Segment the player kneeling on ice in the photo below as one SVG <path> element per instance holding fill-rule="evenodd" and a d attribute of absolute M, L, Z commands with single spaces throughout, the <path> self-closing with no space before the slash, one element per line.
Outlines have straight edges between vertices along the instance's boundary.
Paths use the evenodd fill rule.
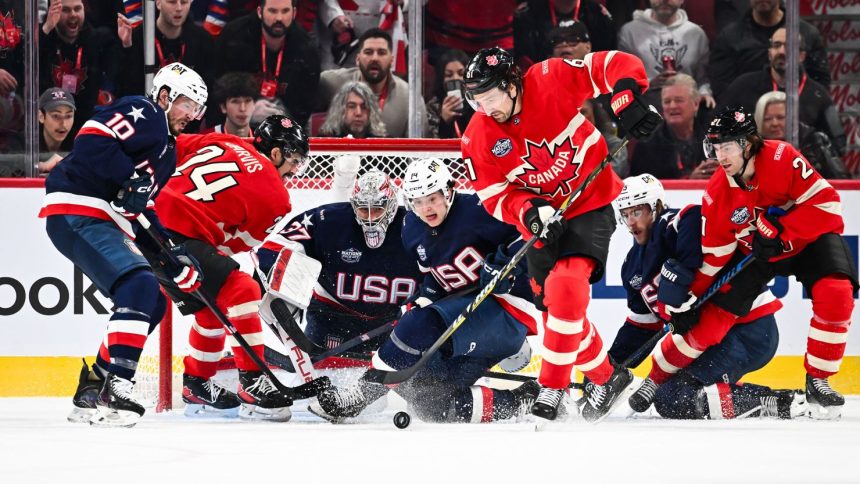
<path fill-rule="evenodd" d="M 167 305 L 149 264 L 135 244 L 145 243 L 136 217 L 145 212 L 150 220 L 157 220 L 150 206 L 175 171 L 177 159 L 175 140 L 189 122 L 202 117 L 207 99 L 207 87 L 198 74 L 180 63 L 174 63 L 160 69 L 155 76 L 150 96 L 128 96 L 100 109 L 81 127 L 70 154 L 52 170 L 46 181 L 46 197 L 39 217 L 45 217 L 48 236 L 59 251 L 85 273 L 101 292 L 112 300 L 114 306 L 105 337 L 92 372 L 84 365 L 78 390 L 73 399 L 75 407 L 68 420 L 108 426 L 134 426 L 144 412 L 144 407 L 132 396 L 134 375 L 147 337 L 160 321 Z M 181 281 L 183 290 L 193 290 L 199 285 L 197 266 L 189 258 L 165 262 L 164 272 Z"/>
<path fill-rule="evenodd" d="M 406 171 L 403 187 L 413 212 L 406 215 L 402 231 L 403 243 L 411 257 L 425 275 L 415 307 L 403 315 L 392 333 L 373 358 L 373 368 L 389 371 L 413 366 L 474 298 L 474 291 L 489 281 L 521 243 L 514 228 L 490 217 L 480 206 L 477 196 L 455 193 L 450 173 L 440 159 L 425 159 L 413 162 Z M 482 422 L 511 418 L 521 408 L 530 406 L 537 394 L 537 386 L 533 381 L 513 390 L 495 390 L 474 384 L 487 369 L 523 350 L 527 332 L 534 332 L 538 313 L 531 302 L 527 275 L 520 269 L 515 277 L 501 281 L 496 287 L 493 295 L 484 300 L 426 365 L 416 375 L 396 389 L 413 407 L 418 417 L 428 421 L 443 422 Z M 369 404 L 389 392 L 387 386 L 362 379 L 346 388 L 331 388 L 321 393 L 311 408 L 315 413 L 334 421 L 359 415 Z"/>
<path fill-rule="evenodd" d="M 315 289 L 305 312 L 305 333 L 312 342 L 322 348 L 333 348 L 351 339 L 399 319 L 402 313 L 401 307 L 410 299 L 417 289 L 420 272 L 402 245 L 401 234 L 406 208 L 399 206 L 396 186 L 385 173 L 372 169 L 353 182 L 348 202 L 326 204 L 297 215 L 278 232 L 271 234 L 256 252 L 259 267 L 264 274 L 269 274 L 278 257 L 289 258 L 295 253 L 304 254 L 322 264 L 319 275 L 311 284 Z M 377 350 L 387 337 L 387 332 L 370 338 L 349 349 L 351 353 L 370 353 Z"/>
<path fill-rule="evenodd" d="M 159 197 L 156 210 L 170 239 L 181 244 L 181 255 L 195 261 L 205 276 L 199 289 L 214 301 L 257 355 L 263 360 L 263 336 L 260 319 L 257 313 L 261 298 L 260 288 L 250 275 L 242 271 L 231 255 L 246 252 L 262 242 L 270 228 L 291 209 L 290 199 L 282 179 L 299 171 L 310 148 L 300 125 L 287 116 L 274 115 L 267 118 L 255 131 L 252 143 L 228 134 L 184 135 L 177 140 L 179 162 L 174 175 Z M 189 335 L 189 354 L 184 358 L 183 400 L 187 405 L 185 414 L 238 414 L 242 418 L 289 421 L 291 398 L 278 390 L 234 338 L 230 338 L 239 374 L 239 388 L 235 394 L 213 381 L 227 336 L 224 327 L 215 314 L 198 298 L 183 291 L 158 263 L 164 256 L 148 246 L 142 246 L 144 254 L 152 263 L 161 283 L 182 314 L 196 317 Z"/>
<path fill-rule="evenodd" d="M 763 289 L 753 304 L 754 308 L 715 345 L 700 354 L 693 349 L 704 325 L 697 325 L 698 321 L 689 321 L 693 328 L 679 323 L 656 350 L 653 364 L 665 369 L 679 360 L 699 355 L 695 361 L 657 387 L 648 379 L 636 399 L 631 397 L 630 403 L 634 410 L 643 411 L 654 401 L 657 412 L 665 418 L 692 419 L 710 418 L 716 419 L 752 416 L 790 418 L 806 414 L 807 407 L 803 391 L 775 390 L 759 385 L 737 383 L 745 374 L 763 367 L 775 355 L 779 337 L 774 314 L 782 305 L 768 290 Z M 665 312 L 666 307 L 687 304 L 688 283 L 702 264 L 701 233 L 701 206 L 689 205 L 680 210 L 668 208 L 662 184 L 649 173 L 625 179 L 623 189 L 614 203 L 620 219 L 636 240 L 622 264 L 621 274 L 630 312 L 609 350 L 610 357 L 616 362 L 626 362 L 629 369 L 638 366 L 653 348 L 642 348 L 671 316 Z"/>
<path fill-rule="evenodd" d="M 709 126 L 704 143 L 707 156 L 718 160 L 723 170 L 714 174 L 708 182 L 702 205 L 702 242 L 703 264 L 689 282 L 689 299 L 700 297 L 713 282 L 751 252 L 755 260 L 699 310 L 694 305 L 685 304 L 672 314 L 672 321 L 698 321 L 697 326 L 708 328 L 693 339 L 685 338 L 693 351 L 678 355 L 665 338 L 660 348 L 669 365 L 652 367 L 651 379 L 660 385 L 671 374 L 688 365 L 700 354 L 717 343 L 740 318 L 753 314 L 760 289 L 776 275 L 794 275 L 811 295 L 813 312 L 805 357 L 806 397 L 814 418 L 837 418 L 845 399 L 829 385 L 828 377 L 838 372 L 845 349 L 854 302 L 852 292 L 858 289 L 856 266 L 846 241 L 840 234 L 844 228 L 839 195 L 794 147 L 785 142 L 763 139 L 759 136 L 752 116 L 741 109 L 729 107 L 716 115 Z M 669 362 L 670 353 L 679 357 Z"/>

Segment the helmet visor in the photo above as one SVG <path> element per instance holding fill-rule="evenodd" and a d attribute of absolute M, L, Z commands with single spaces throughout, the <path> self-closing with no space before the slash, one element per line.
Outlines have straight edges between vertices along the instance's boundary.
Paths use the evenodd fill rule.
<path fill-rule="evenodd" d="M 744 140 L 734 140 L 715 143 L 706 138 L 703 142 L 704 153 L 707 159 L 725 160 L 742 155 L 743 151 L 743 146 Z"/>
<path fill-rule="evenodd" d="M 185 96 L 179 96 L 173 103 L 173 108 L 178 110 L 182 114 L 189 114 L 194 120 L 201 120 L 206 110 L 206 106 L 198 103 Z"/>
<path fill-rule="evenodd" d="M 465 97 L 471 108 L 477 113 L 485 115 L 489 115 L 494 112 L 501 111 L 507 111 L 505 104 L 510 98 L 506 92 L 498 88 L 494 88 L 481 92 L 466 90 Z"/>

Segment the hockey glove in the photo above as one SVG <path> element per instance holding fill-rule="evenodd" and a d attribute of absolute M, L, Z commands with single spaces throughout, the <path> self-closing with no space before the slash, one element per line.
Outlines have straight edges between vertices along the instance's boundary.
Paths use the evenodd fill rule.
<path fill-rule="evenodd" d="M 504 267 L 512 258 L 506 254 L 505 245 L 500 245 L 497 251 L 486 256 L 480 276 L 480 284 L 482 288 L 487 286 L 490 282 Z M 493 294 L 501 295 L 509 293 L 515 281 L 515 277 L 519 275 L 523 272 L 519 266 L 515 266 L 507 276 L 499 281 L 493 289 Z"/>
<path fill-rule="evenodd" d="M 698 323 L 700 315 L 699 309 L 697 307 L 684 312 L 672 313 L 671 314 L 670 326 L 673 333 L 680 335 L 684 335 L 693 327 Z"/>
<path fill-rule="evenodd" d="M 636 81 L 630 78 L 624 78 L 615 83 L 611 101 L 611 108 L 620 121 L 624 129 L 638 139 L 647 139 L 657 130 L 662 118 L 654 106 L 647 103 L 642 96 L 641 91 Z"/>
<path fill-rule="evenodd" d="M 159 256 L 159 261 L 162 269 L 167 276 L 174 281 L 178 288 L 184 292 L 189 293 L 193 292 L 200 288 L 203 278 L 198 261 L 188 253 L 183 243 L 169 248 L 169 255 L 162 252 Z"/>
<path fill-rule="evenodd" d="M 757 260 L 767 261 L 774 257 L 781 255 L 784 251 L 784 243 L 780 237 L 783 227 L 778 220 L 777 214 L 770 211 L 759 215 L 756 220 L 756 231 L 753 238 L 752 251 Z"/>
<path fill-rule="evenodd" d="M 688 311 L 696 301 L 697 297 L 688 291 L 694 279 L 694 273 L 674 259 L 668 259 L 661 268 L 661 274 L 660 283 L 658 289 L 658 301 L 665 305 L 667 313 L 680 313 Z"/>
<path fill-rule="evenodd" d="M 540 198 L 533 198 L 529 201 L 530 206 L 524 214 L 523 221 L 526 228 L 533 234 L 546 244 L 551 244 L 561 236 L 564 230 L 562 219 L 553 217 L 556 211 L 547 200 Z"/>
<path fill-rule="evenodd" d="M 150 196 L 153 189 L 153 181 L 149 172 L 142 175 L 134 175 L 130 178 L 124 181 L 116 197 L 111 203 L 111 207 L 126 218 L 134 218 L 145 210 Z"/>

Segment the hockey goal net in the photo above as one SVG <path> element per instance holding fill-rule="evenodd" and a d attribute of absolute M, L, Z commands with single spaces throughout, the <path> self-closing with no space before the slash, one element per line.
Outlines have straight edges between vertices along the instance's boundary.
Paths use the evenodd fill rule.
<path fill-rule="evenodd" d="M 451 171 L 458 189 L 470 189 L 466 174 L 466 168 L 460 154 L 459 140 L 413 139 L 366 139 L 312 138 L 310 142 L 311 150 L 307 167 L 301 175 L 290 179 L 287 183 L 293 205 L 292 216 L 325 203 L 343 200 L 331 191 L 336 164 L 342 162 L 344 157 L 358 157 L 360 175 L 374 168 L 389 174 L 398 184 L 411 160 L 434 157 L 442 159 Z M 166 410 L 181 405 L 182 372 L 184 368 L 183 359 L 187 349 L 188 332 L 192 318 L 180 316 L 176 311 L 172 316 L 168 315 L 149 338 L 140 361 L 136 377 L 136 393 L 141 402 L 158 411 Z M 245 254 L 237 256 L 244 268 L 248 258 Z"/>

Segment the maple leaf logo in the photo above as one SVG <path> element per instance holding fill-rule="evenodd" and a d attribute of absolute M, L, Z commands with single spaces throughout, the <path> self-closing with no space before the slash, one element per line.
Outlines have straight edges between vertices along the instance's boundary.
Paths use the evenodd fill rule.
<path fill-rule="evenodd" d="M 577 146 L 573 146 L 571 138 L 567 137 L 563 142 L 552 148 L 544 138 L 539 144 L 526 139 L 527 154 L 521 157 L 523 162 L 522 173 L 515 176 L 525 186 L 543 195 L 554 197 L 560 196 L 565 197 L 569 195 L 578 184 L 574 182 L 579 178 L 579 173 L 582 162 L 576 161 Z"/>

